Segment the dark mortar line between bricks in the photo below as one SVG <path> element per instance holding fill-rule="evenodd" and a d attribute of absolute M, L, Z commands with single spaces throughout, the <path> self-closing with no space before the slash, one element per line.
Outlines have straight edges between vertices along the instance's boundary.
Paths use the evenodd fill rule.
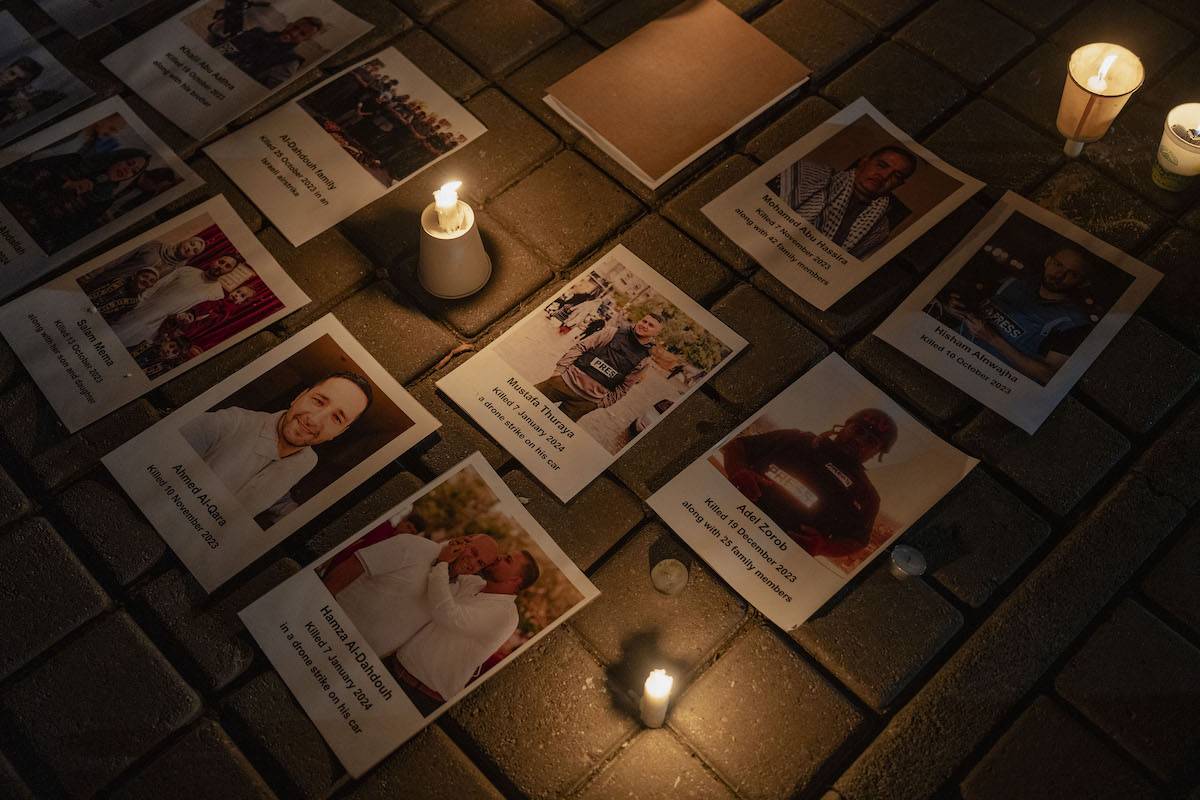
<path fill-rule="evenodd" d="M 446 713 L 440 716 L 433 724 L 439 727 L 443 732 L 461 751 L 495 788 L 504 798 L 525 798 L 529 796 L 521 791 L 506 773 L 450 714 Z"/>

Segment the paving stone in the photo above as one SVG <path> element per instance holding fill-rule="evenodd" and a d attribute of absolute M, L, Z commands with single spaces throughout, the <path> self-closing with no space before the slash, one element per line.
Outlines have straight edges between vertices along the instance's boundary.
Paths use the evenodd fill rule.
<path fill-rule="evenodd" d="M 547 88 L 552 84 L 594 58 L 601 51 L 578 35 L 571 35 L 544 51 L 502 81 L 503 88 L 528 111 L 565 141 L 570 142 L 577 140 L 581 134 L 544 101 Z"/>
<path fill-rule="evenodd" d="M 914 277 L 894 261 L 876 271 L 825 311 L 821 311 L 799 297 L 766 270 L 760 270 L 751 278 L 751 283 L 778 303 L 807 327 L 828 341 L 834 343 L 843 343 L 861 333 L 866 327 L 879 320 L 896 305 L 902 296 L 907 295 L 915 283 Z"/>
<path fill-rule="evenodd" d="M 205 181 L 201 186 L 169 204 L 159 214 L 175 215 L 183 213 L 202 201 L 219 195 L 225 198 L 250 230 L 257 231 L 263 227 L 265 219 L 255 205 L 247 198 L 230 178 L 205 156 L 197 155 L 187 165 Z"/>
<path fill-rule="evenodd" d="M 987 0 L 994 6 L 1027 27 L 1040 33 L 1053 26 L 1086 0 L 1042 0 L 1036 3 L 1031 3 L 1026 0 Z"/>
<path fill-rule="evenodd" d="M 1196 253 L 1200 251 L 1200 235 L 1178 227 L 1170 231 L 1154 244 L 1144 259 L 1151 266 L 1165 275 L 1143 306 L 1143 310 L 1174 334 L 1193 347 L 1200 346 L 1200 276 L 1194 268 Z"/>
<path fill-rule="evenodd" d="M 567 266 L 596 246 L 619 227 L 636 216 L 640 209 L 638 202 L 574 152 L 563 152 L 500 197 L 488 208 L 492 214 L 511 230 L 531 243 L 557 267 Z"/>
<path fill-rule="evenodd" d="M 1200 403 L 1193 402 L 1140 458 L 1134 467 L 1134 471 L 1143 476 L 1155 490 L 1165 494 L 1189 507 L 1200 501 Z"/>
<path fill-rule="evenodd" d="M 591 38 L 604 48 L 610 47 L 679 4 L 673 0 L 622 0 L 614 4 L 582 26 L 583 31 Z"/>
<path fill-rule="evenodd" d="M 97 463 L 103 455 L 125 441 L 135 436 L 158 420 L 158 414 L 145 399 L 136 400 L 74 434 L 69 435 L 32 381 L 17 384 L 0 398 L 0 436 L 26 467 L 19 476 L 43 488 L 50 488 L 60 485 Z"/>
<path fill-rule="evenodd" d="M 334 54 L 320 66 L 323 72 L 329 73 L 336 72 L 348 67 L 379 50 L 397 36 L 413 27 L 414 22 L 393 3 L 388 0 L 346 0 L 341 5 L 349 12 L 372 24 L 373 28 Z"/>
<path fill-rule="evenodd" d="M 1011 577 L 1048 537 L 1051 531 L 1050 525 L 1027 508 L 1018 498 L 995 481 L 983 468 L 977 467 L 943 500 L 910 531 L 905 534 L 905 543 L 920 550 L 927 560 L 929 576 L 965 603 L 979 609 L 990 599 L 995 590 Z"/>
<path fill-rule="evenodd" d="M 423 486 L 423 482 L 410 472 L 400 472 L 380 480 L 373 479 L 319 518 L 310 527 L 319 531 L 304 543 L 305 562 L 314 561 L 396 506 Z"/>
<path fill-rule="evenodd" d="M 488 214 L 480 211 L 476 217 L 483 243 L 492 262 L 492 273 L 487 284 L 476 294 L 460 300 L 441 300 L 430 295 L 422 288 L 416 274 L 416 261 L 408 262 L 401 285 L 435 315 L 452 326 L 465 337 L 473 337 L 502 316 L 523 300 L 552 279 L 553 273 L 544 260 L 518 240 Z"/>
<path fill-rule="evenodd" d="M 1200 525 L 1192 524 L 1178 541 L 1160 558 L 1156 564 L 1141 581 L 1141 589 L 1155 604 L 1164 609 L 1187 627 L 1193 634 L 1200 635 Z"/>
<path fill-rule="evenodd" d="M 1042 695 L 1013 724 L 970 773 L 961 786 L 962 800 L 1007 800 L 1016 796 L 1028 800 L 1058 800 L 1069 797 L 1097 800 L 1151 800 L 1159 796 L 1153 787 L 1115 753 L 1112 748 L 1069 714 L 1053 699 Z"/>
<path fill-rule="evenodd" d="M 425 30 L 415 30 L 402 37 L 395 45 L 400 52 L 420 68 L 422 72 L 434 79 L 447 93 L 461 101 L 483 88 L 488 83 L 482 76 Z"/>
<path fill-rule="evenodd" d="M 1000 76 L 995 81 L 985 92 L 986 97 L 1003 105 L 1007 110 L 1045 133 L 1060 143 L 1063 139 L 1056 126 L 1057 112 L 1065 82 L 1070 52 L 1053 43 L 1048 42 L 1041 45 Z"/>
<path fill-rule="evenodd" d="M 357 293 L 333 309 L 333 313 L 368 352 L 399 382 L 407 383 L 431 367 L 457 344 L 456 339 L 442 327 L 428 318 L 410 298 L 399 293 L 387 283 L 379 282 Z"/>
<path fill-rule="evenodd" d="M 159 388 L 157 392 L 173 407 L 181 406 L 272 349 L 283 341 L 280 337 L 268 331 L 262 331 L 201 363 Z"/>
<path fill-rule="evenodd" d="M 145 102 L 139 95 L 127 94 L 123 98 L 135 115 L 171 149 L 185 161 L 190 160 L 199 150 L 201 143 L 184 132 L 152 106 Z"/>
<path fill-rule="evenodd" d="M 498 467 L 510 458 L 508 454 L 474 423 L 448 402 L 445 396 L 436 391 L 435 380 L 447 372 L 436 374 L 409 388 L 411 394 L 443 424 L 438 431 L 439 441 L 419 455 L 419 461 L 436 474 L 441 474 L 472 453 L 478 450 L 493 467 Z M 453 362 L 448 369 L 456 367 L 462 362 Z"/>
<path fill-rule="evenodd" d="M 546 4 L 569 22 L 577 25 L 613 2 L 613 0 L 546 0 Z"/>
<path fill-rule="evenodd" d="M 1164 223 L 1164 217 L 1141 199 L 1084 164 L 1073 162 L 1063 167 L 1037 189 L 1029 198 L 1035 202 L 1127 252 L 1135 250 L 1153 234 L 1156 228 Z"/>
<path fill-rule="evenodd" d="M 885 42 L 849 68 L 825 88 L 824 93 L 841 104 L 847 105 L 860 97 L 866 97 L 876 108 L 901 129 L 915 136 L 967 97 L 967 93 L 962 84 L 921 57 L 893 42 Z"/>
<path fill-rule="evenodd" d="M 31 0 L 14 0 L 6 5 L 5 10 L 10 11 L 21 25 L 33 35 L 41 40 L 47 32 L 57 27 L 53 19 Z"/>
<path fill-rule="evenodd" d="M 1200 357 L 1139 316 L 1132 316 L 1126 324 L 1079 381 L 1079 392 L 1113 418 L 1125 429 L 1137 434 L 1146 434 L 1193 387 L 1200 376 Z"/>
<path fill-rule="evenodd" d="M 788 796 L 808 790 L 821 765 L 844 746 L 864 719 L 860 711 L 776 636 L 761 625 L 751 626 L 685 693 L 668 716 L 668 722 L 728 780 L 742 798 L 771 798 Z M 779 713 L 779 709 L 798 709 L 801 713 Z"/>
<path fill-rule="evenodd" d="M 1130 102 L 1122 111 L 1108 132 L 1101 140 L 1088 144 L 1084 149 L 1084 155 L 1089 162 L 1115 175 L 1118 181 L 1158 207 L 1173 211 L 1186 210 L 1200 195 L 1200 182 L 1183 192 L 1173 192 L 1159 188 L 1152 180 L 1152 168 L 1163 130 L 1165 115 L 1162 110 L 1140 102 Z"/>
<path fill-rule="evenodd" d="M 414 17 L 422 22 L 427 22 L 456 3 L 459 0 L 396 0 L 397 4 Z"/>
<path fill-rule="evenodd" d="M 975 454 L 1007 476 L 1058 516 L 1066 515 L 1094 488 L 1128 451 L 1130 446 L 1127 439 L 1076 400 L 1067 397 L 1032 436 L 1027 434 L 990 410 L 985 410 L 954 438 L 956 444 Z"/>
<path fill-rule="evenodd" d="M 116 613 L 104 617 L 51 656 L 34 671 L 8 683 L 0 698 L 0 707 L 7 718 L 11 735 L 22 739 L 37 759 L 49 767 L 69 796 L 89 797 L 175 730 L 186 724 L 200 712 L 200 700 L 125 613 Z M 64 732 L 63 720 L 70 720 L 68 733 Z"/>
<path fill-rule="evenodd" d="M 717 394 L 743 411 L 748 412 L 768 401 L 830 351 L 824 342 L 790 317 L 786 312 L 755 288 L 743 284 L 737 286 L 711 308 L 712 312 L 750 343 L 733 361 L 713 377 L 710 383 Z"/>
<path fill-rule="evenodd" d="M 902 29 L 896 38 L 911 45 L 977 89 L 996 75 L 1023 50 L 1034 44 L 1035 37 L 1022 27 L 978 0 L 940 0 Z"/>
<path fill-rule="evenodd" d="M 81 537 L 86 545 L 119 584 L 127 585 L 143 574 L 164 556 L 166 544 L 105 471 L 72 484 L 55 497 L 53 502 L 73 533 Z"/>
<path fill-rule="evenodd" d="M 916 407 L 922 414 L 942 427 L 961 417 L 976 407 L 974 401 L 958 389 L 877 337 L 871 335 L 864 338 L 847 352 L 848 359 L 859 369 L 878 381 L 888 394 Z"/>
<path fill-rule="evenodd" d="M 617 797 L 643 797 L 649 787 L 670 787 L 670 796 L 679 800 L 732 800 L 737 796 L 708 770 L 698 758 L 684 747 L 667 729 L 642 731 L 578 796 L 579 800 L 606 800 Z"/>
<path fill-rule="evenodd" d="M 313 799 L 326 797 L 335 783 L 344 773 L 336 757 L 328 748 L 319 732 L 294 699 L 278 674 L 272 671 L 261 674 L 237 689 L 222 702 L 221 709 L 226 718 L 225 727 L 268 780 L 273 776 L 278 784 L 277 791 L 284 796 L 297 796 Z"/>
<path fill-rule="evenodd" d="M 922 0 L 842 0 L 841 4 L 867 20 L 874 26 L 878 28 L 890 28 L 912 12 L 922 4 Z"/>
<path fill-rule="evenodd" d="M 672 410 L 670 414 L 632 447 L 612 468 L 613 473 L 628 487 L 641 497 L 645 498 L 688 465 L 742 420 L 740 416 L 718 405 L 701 392 L 696 392 Z"/>
<path fill-rule="evenodd" d="M 183 569 L 175 569 L 161 575 L 139 588 L 133 596 L 148 609 L 155 623 L 166 631 L 209 689 L 218 690 L 225 688 L 248 668 L 256 650 L 237 613 L 299 570 L 296 562 L 286 558 L 275 562 L 249 579 L 239 582 L 234 589 L 211 596 Z"/>
<path fill-rule="evenodd" d="M 343 795 L 344 800 L 392 800 L 403 797 L 407 800 L 501 800 L 502 796 L 465 754 L 435 725 L 431 725 L 404 745 Z"/>
<path fill-rule="evenodd" d="M 581 569 L 587 570 L 645 517 L 641 500 L 606 475 L 602 475 L 587 486 L 567 504 L 561 503 L 522 469 L 514 469 L 504 474 L 505 481 L 537 521 L 548 531 L 570 559 Z"/>
<path fill-rule="evenodd" d="M 1061 145 L 1021 122 L 984 98 L 972 101 L 923 142 L 927 147 L 954 166 L 994 187 L 1026 193 L 1047 177 L 1055 167 L 1065 160 Z"/>
<path fill-rule="evenodd" d="M 1045 673 L 1180 521 L 1185 509 L 1151 491 L 1143 479 L 1126 478 L 1060 542 L 911 699 L 891 719 L 881 733 L 833 785 L 843 800 L 885 797 L 896 800 L 926 798 L 933 795 Z"/>
<path fill-rule="evenodd" d="M 1200 746 L 1200 732 L 1194 722 L 1200 714 L 1200 697 L 1194 689 L 1200 678 L 1200 651 L 1132 600 L 1126 600 L 1118 605 L 1055 679 L 1055 690 L 1160 778 L 1180 789 L 1193 785 L 1200 777 L 1200 766 L 1194 756 Z"/>
<path fill-rule="evenodd" d="M 753 26 L 812 70 L 812 80 L 820 80 L 842 65 L 869 44 L 873 36 L 871 29 L 835 6 L 822 0 L 784 0 L 756 20 Z"/>
<path fill-rule="evenodd" d="M 199 724 L 177 740 L 173 745 L 137 773 L 135 777 L 110 796 L 115 800 L 161 800 L 165 798 L 236 798 L 240 800 L 274 800 L 275 796 L 218 724 L 203 719 Z"/>
<path fill-rule="evenodd" d="M 32 506 L 29 500 L 6 470 L 0 467 L 0 525 L 5 525 L 29 512 Z"/>
<path fill-rule="evenodd" d="M 1086 10 L 1073 15 L 1051 38 L 1069 52 L 1090 42 L 1112 42 L 1128 48 L 1142 60 L 1148 78 L 1156 77 L 1163 66 L 1185 50 L 1195 39 L 1185 28 L 1135 0 L 1093 0 Z"/>
<path fill-rule="evenodd" d="M 126 39 L 113 29 L 101 29 L 81 42 L 63 30 L 49 36 L 39 36 L 39 42 L 61 62 L 68 71 L 95 92 L 95 101 L 118 95 L 124 86 L 121 81 L 100 63 L 101 59 L 125 43 Z M 61 116 L 68 116 L 79 111 L 77 107 Z M 34 32 L 32 28 L 27 28 L 30 32 Z"/>
<path fill-rule="evenodd" d="M 0 338 L 0 388 L 6 388 L 11 384 L 21 379 L 28 379 L 28 373 L 12 348 L 6 341 Z"/>
<path fill-rule="evenodd" d="M 433 22 L 433 31 L 444 41 L 486 75 L 493 77 L 501 75 L 542 48 L 565 31 L 563 24 L 530 0 L 466 0 Z"/>
<path fill-rule="evenodd" d="M 375 271 L 375 265 L 336 229 L 326 231 L 298 248 L 294 247 L 275 229 L 268 229 L 260 237 L 262 242 L 289 275 L 311 300 L 307 306 L 283 319 L 282 325 L 290 334 L 300 330 L 325 314 L 331 306 L 357 287 L 368 281 Z"/>
<path fill-rule="evenodd" d="M 761 162 L 765 162 L 796 142 L 805 135 L 809 133 L 837 112 L 838 108 L 823 98 L 816 96 L 811 96 L 806 98 L 748 141 L 744 149 L 747 154 Z"/>
<path fill-rule="evenodd" d="M 791 636 L 850 689 L 874 709 L 882 710 L 890 705 L 918 676 L 962 626 L 964 617 L 957 610 L 919 579 L 899 580 L 892 576 L 884 562 L 871 568 L 864 581 L 857 582 L 822 611 L 791 632 Z"/>
<path fill-rule="evenodd" d="M 35 518 L 21 523 L 14 529 L 0 535 L 0 562 L 5 565 L 5 580 L 0 585 L 0 619 L 6 620 L 0 631 L 0 678 L 6 678 L 76 628 L 109 607 L 109 598 L 46 520 Z"/>
<path fill-rule="evenodd" d="M 1168 68 L 1162 78 L 1139 93 L 1138 98 L 1143 102 L 1156 106 L 1163 111 L 1187 102 L 1194 102 L 1195 94 L 1196 75 L 1200 73 L 1200 48 L 1176 64 Z"/>
<path fill-rule="evenodd" d="M 744 156 L 735 155 L 725 160 L 670 200 L 663 207 L 661 214 L 714 253 L 729 265 L 742 272 L 749 272 L 757 266 L 753 260 L 709 221 L 701 212 L 702 207 L 753 171 L 756 165 Z"/>
<path fill-rule="evenodd" d="M 652 668 L 665 668 L 675 679 L 674 695 L 678 697 L 699 667 L 736 629 L 745 615 L 745 604 L 660 523 L 646 525 L 590 576 L 602 594 L 574 617 L 570 623 L 608 666 L 610 677 L 632 696 L 639 698 L 643 682 Z M 657 591 L 650 580 L 650 568 L 665 558 L 676 558 L 689 566 L 688 587 L 672 598 Z"/>
<path fill-rule="evenodd" d="M 632 710 L 618 706 L 603 670 L 567 629 L 559 627 L 448 712 L 487 757 L 491 759 L 520 792 L 532 798 L 560 797 L 592 770 L 639 726 Z M 547 676 L 563 676 L 556 680 L 545 680 Z"/>
<path fill-rule="evenodd" d="M 5 757 L 0 753 L 0 796 L 13 800 L 34 800 L 34 796 L 27 786 L 23 783 Z"/>
<path fill-rule="evenodd" d="M 626 229 L 613 241 L 600 249 L 602 254 L 618 243 L 625 246 L 669 281 L 702 304 L 726 288 L 733 281 L 733 273 L 720 261 L 698 246 L 674 226 L 657 214 L 650 214 L 641 218 L 631 227 Z"/>

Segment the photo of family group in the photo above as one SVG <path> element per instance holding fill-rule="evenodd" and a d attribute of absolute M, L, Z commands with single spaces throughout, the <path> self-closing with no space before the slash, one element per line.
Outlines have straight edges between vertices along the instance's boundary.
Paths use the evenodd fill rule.
<path fill-rule="evenodd" d="M 0 14 L 0 145 L 17 138 L 91 96 L 93 92 L 68 71 L 19 24 L 9 11 Z"/>
<path fill-rule="evenodd" d="M 657 290 L 644 277 L 617 258 L 609 258 L 584 271 L 537 313 L 531 314 L 494 344 L 495 351 L 514 371 L 613 455 L 625 449 L 637 436 L 660 420 L 670 409 L 730 356 L 733 349 Z"/>
<path fill-rule="evenodd" d="M 765 186 L 837 248 L 863 262 L 964 186 L 962 182 L 934 163 L 912 141 L 903 141 L 868 114 L 862 114 L 775 174 Z"/>
<path fill-rule="evenodd" d="M 924 309 L 929 316 L 1021 374 L 1044 386 L 1075 352 L 1134 281 L 1134 276 L 1041 222 L 1017 212 L 987 237 L 987 243 L 974 252 Z"/>
<path fill-rule="evenodd" d="M 210 0 L 195 7 L 181 18 L 184 24 L 238 69 L 266 88 L 273 89 L 289 81 L 309 64 L 319 61 L 331 52 L 324 42 L 336 36 L 336 28 L 314 11 L 322 4 L 313 0 Z"/>
<path fill-rule="evenodd" d="M 583 600 L 584 596 L 524 527 L 508 504 L 498 497 L 475 466 L 468 464 L 394 515 L 376 525 L 315 568 L 322 582 L 424 717 L 452 699 Z"/>
<path fill-rule="evenodd" d="M 181 184 L 184 178 L 172 153 L 157 140 L 152 141 L 123 113 L 110 113 L 0 168 L 0 201 L 45 254 L 52 255 L 140 209 L 146 209 L 149 202 Z"/>
<path fill-rule="evenodd" d="M 447 115 L 440 98 L 425 96 L 414 86 L 405 61 L 400 70 L 394 70 L 377 57 L 358 65 L 301 98 L 298 103 L 354 160 L 362 166 L 385 188 L 403 180 L 468 141 L 468 135 Z"/>
<path fill-rule="evenodd" d="M 78 284 L 149 380 L 156 379 L 280 310 L 284 305 L 208 214 L 200 214 L 154 240 L 148 241 L 77 278 Z"/>
<path fill-rule="evenodd" d="M 413 422 L 328 333 L 316 339 L 214 405 L 184 422 L 178 431 L 259 527 L 266 531 L 413 426 Z"/>

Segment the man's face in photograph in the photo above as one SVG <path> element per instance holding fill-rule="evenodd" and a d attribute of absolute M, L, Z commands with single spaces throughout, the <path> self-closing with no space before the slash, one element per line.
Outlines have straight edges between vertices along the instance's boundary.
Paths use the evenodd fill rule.
<path fill-rule="evenodd" d="M 510 586 L 515 593 L 522 582 L 527 563 L 525 554 L 519 552 L 501 555 L 491 564 L 483 569 L 482 575 L 488 582 Z"/>
<path fill-rule="evenodd" d="M 658 335 L 662 328 L 662 323 L 656 318 L 650 315 L 646 315 L 635 324 L 634 331 L 637 336 L 643 339 L 651 339 Z"/>
<path fill-rule="evenodd" d="M 367 407 L 367 399 L 362 390 L 350 380 L 333 376 L 305 390 L 294 400 L 285 413 L 280 426 L 280 434 L 286 443 L 293 447 L 311 446 L 332 440 L 344 432 Z"/>
<path fill-rule="evenodd" d="M 860 415 L 850 418 L 835 436 L 835 440 L 845 449 L 853 453 L 858 460 L 864 463 L 877 455 L 887 447 L 888 437 L 894 430 L 894 424 L 890 419 L 874 415 Z"/>
<path fill-rule="evenodd" d="M 855 171 L 854 182 L 855 189 L 860 196 L 871 198 L 880 197 L 893 191 L 903 185 L 912 172 L 913 166 L 909 159 L 899 153 L 891 151 L 884 151 L 861 159 Z"/>
<path fill-rule="evenodd" d="M 1088 264 L 1085 256 L 1074 249 L 1063 248 L 1050 255 L 1045 261 L 1043 270 L 1042 283 L 1046 288 L 1056 292 L 1064 293 L 1069 292 L 1082 285 L 1088 277 Z"/>
<path fill-rule="evenodd" d="M 236 257 L 225 255 L 214 260 L 205 270 L 206 275 L 210 280 L 215 280 L 233 271 L 240 263 Z"/>
<path fill-rule="evenodd" d="M 446 542 L 441 554 L 441 560 L 448 561 L 451 577 L 478 573 L 487 566 L 495 562 L 499 556 L 498 547 L 494 539 L 486 534 L 476 534 L 452 539 Z"/>
<path fill-rule="evenodd" d="M 19 64 L 13 63 L 0 71 L 0 89 L 4 89 L 23 86 L 32 80 L 32 75 L 24 70 Z"/>
<path fill-rule="evenodd" d="M 278 35 L 279 41 L 289 44 L 299 44 L 309 40 L 315 36 L 320 30 L 310 22 L 304 21 L 298 21 L 289 24 L 282 29 Z"/>

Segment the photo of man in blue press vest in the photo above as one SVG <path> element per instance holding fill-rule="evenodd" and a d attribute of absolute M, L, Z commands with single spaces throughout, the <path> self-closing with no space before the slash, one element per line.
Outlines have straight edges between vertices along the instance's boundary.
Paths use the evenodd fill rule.
<path fill-rule="evenodd" d="M 644 370 L 651 364 L 651 355 L 666 318 L 660 314 L 648 313 L 632 326 L 627 323 L 615 323 L 579 340 L 556 363 L 554 374 L 534 386 L 552 403 L 557 404 L 561 412 L 574 421 L 599 408 L 607 408 L 615 404 L 643 379 Z"/>

